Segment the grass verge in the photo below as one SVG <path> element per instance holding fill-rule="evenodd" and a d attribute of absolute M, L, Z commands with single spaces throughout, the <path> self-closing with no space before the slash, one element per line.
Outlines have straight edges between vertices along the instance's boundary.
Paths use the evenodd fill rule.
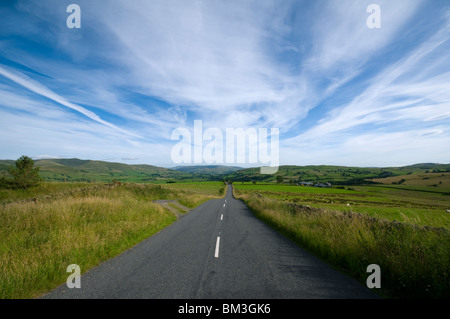
<path fill-rule="evenodd" d="M 365 285 L 367 277 L 371 274 L 366 272 L 369 264 L 378 264 L 381 269 L 381 288 L 378 292 L 383 296 L 391 298 L 450 298 L 450 276 L 449 272 L 450 258 L 450 231 L 445 228 L 432 228 L 382 220 L 367 215 L 315 208 L 283 202 L 252 193 L 240 194 L 237 190 L 236 197 L 242 199 L 258 217 L 294 241 L 300 246 L 307 249 L 325 261 L 359 280 Z"/>
<path fill-rule="evenodd" d="M 0 299 L 36 297 L 65 282 L 69 275 L 66 271 L 66 267 L 71 264 L 78 264 L 83 272 L 115 256 L 174 222 L 176 218 L 170 211 L 151 201 L 161 199 L 181 199 L 186 206 L 193 207 L 206 200 L 210 196 L 149 184 L 127 184 L 106 187 L 84 188 L 78 191 L 65 192 L 34 201 L 7 202 L 0 205 Z M 43 185 L 44 189 L 30 190 L 32 195 L 46 193 L 45 189 L 60 189 L 61 185 Z M 25 194 L 13 194 L 11 198 L 24 199 Z M 73 190 L 77 187 L 65 185 L 64 188 Z"/>

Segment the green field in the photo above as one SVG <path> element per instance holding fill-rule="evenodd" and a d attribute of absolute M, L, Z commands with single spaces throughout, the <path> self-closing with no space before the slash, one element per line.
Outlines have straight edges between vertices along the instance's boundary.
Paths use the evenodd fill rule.
<path fill-rule="evenodd" d="M 182 182 L 165 184 L 164 187 L 172 189 L 189 191 L 189 192 L 201 194 L 205 194 L 212 195 L 210 194 L 219 195 L 223 195 L 224 193 L 225 186 L 224 182 L 207 181 L 205 182 Z"/>
<path fill-rule="evenodd" d="M 233 183 L 238 194 L 257 193 L 262 196 L 282 201 L 306 205 L 313 207 L 330 209 L 347 212 L 348 211 L 365 214 L 381 219 L 393 220 L 425 226 L 450 228 L 450 213 L 445 212 L 450 208 L 450 190 L 446 188 L 428 188 L 421 186 L 383 185 L 359 186 L 347 186 L 340 188 L 325 188 L 301 186 L 284 184 L 271 184 Z"/>
<path fill-rule="evenodd" d="M 420 177 L 425 178 L 432 176 L 442 178 L 432 183 L 442 187 L 446 178 L 449 186 L 448 178 L 450 177 L 450 164 L 429 164 L 418 164 L 401 167 L 386 167 L 382 168 L 362 167 L 333 166 L 327 165 L 299 166 L 290 165 L 280 166 L 276 174 L 272 175 L 262 175 L 259 168 L 250 168 L 237 171 L 227 175 L 228 179 L 235 182 L 247 182 L 254 181 L 266 183 L 271 182 L 276 182 L 277 176 L 281 177 L 284 183 L 295 183 L 303 181 L 307 182 L 322 183 L 330 182 L 334 185 L 358 185 L 372 183 L 383 183 L 385 178 L 392 178 L 389 183 L 395 182 L 404 179 L 409 183 L 409 179 L 413 178 L 419 174 L 430 174 Z M 442 174 L 447 176 L 440 176 Z"/>
<path fill-rule="evenodd" d="M 185 194 L 189 194 L 189 196 L 184 196 L 178 201 L 182 204 L 188 207 L 192 208 L 204 202 L 213 197 L 220 197 L 224 196 L 226 189 L 225 184 L 222 182 L 207 181 L 209 182 L 190 182 L 173 183 L 165 184 L 164 187 L 168 189 L 184 193 Z"/>
<path fill-rule="evenodd" d="M 438 173 L 417 173 L 413 174 L 396 176 L 379 179 L 372 179 L 371 181 L 387 185 L 398 185 L 419 187 L 420 185 L 424 189 L 428 189 L 431 187 L 450 192 L 450 173 L 446 172 L 440 172 Z"/>
<path fill-rule="evenodd" d="M 94 160 L 73 159 L 48 159 L 35 161 L 36 166 L 40 167 L 40 175 L 45 181 L 78 182 L 110 182 L 114 180 L 124 182 L 148 182 L 155 183 L 178 182 L 221 181 L 226 179 L 236 182 L 246 182 L 255 181 L 267 183 L 275 182 L 277 177 L 281 177 L 284 183 L 295 183 L 303 181 L 310 182 L 329 182 L 335 185 L 358 185 L 370 183 L 399 183 L 418 185 L 440 187 L 450 187 L 450 164 L 418 164 L 401 167 L 390 167 L 378 168 L 335 166 L 327 165 L 303 166 L 285 165 L 280 167 L 275 175 L 260 174 L 260 168 L 253 168 L 241 169 L 234 167 L 219 165 L 203 165 L 171 168 L 171 169 L 149 165 L 132 165 Z M 8 177 L 8 167 L 14 164 L 15 160 L 0 160 L 0 177 Z"/>

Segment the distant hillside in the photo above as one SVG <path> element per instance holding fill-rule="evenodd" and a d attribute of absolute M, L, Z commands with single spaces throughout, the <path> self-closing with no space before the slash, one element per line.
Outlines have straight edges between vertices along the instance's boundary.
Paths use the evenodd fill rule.
<path fill-rule="evenodd" d="M 429 173 L 417 173 L 405 175 L 395 176 L 378 179 L 373 179 L 372 181 L 382 184 L 389 185 L 420 186 L 433 187 L 445 188 L 450 190 L 450 172 L 433 172 Z"/>
<path fill-rule="evenodd" d="M 260 168 L 252 168 L 240 170 L 227 175 L 226 178 L 233 181 L 247 181 L 276 182 L 276 176 L 282 176 L 285 183 L 295 183 L 300 181 L 321 183 L 328 182 L 337 185 L 351 185 L 367 183 L 374 183 L 379 181 L 371 179 L 381 179 L 389 177 L 411 174 L 432 173 L 437 173 L 450 172 L 450 164 L 438 164 L 426 163 L 400 167 L 373 168 L 361 167 L 330 166 L 326 165 L 310 166 L 296 166 L 290 165 L 284 166 L 280 166 L 277 173 L 273 175 L 260 175 Z"/>
<path fill-rule="evenodd" d="M 237 182 L 257 181 L 262 182 L 276 182 L 277 176 L 281 176 L 284 183 L 296 183 L 300 181 L 322 183 L 330 182 L 334 185 L 351 185 L 373 183 L 389 183 L 398 182 L 405 179 L 407 184 L 419 178 L 405 178 L 390 179 L 388 178 L 408 175 L 442 173 L 450 172 L 450 164 L 442 164 L 424 163 L 401 167 L 372 168 L 323 165 L 309 166 L 298 166 L 292 165 L 280 166 L 277 173 L 272 175 L 260 175 L 260 168 L 253 168 L 243 169 L 235 166 L 213 165 L 184 166 L 170 169 L 149 165 L 131 165 L 101 161 L 73 159 L 45 159 L 35 161 L 40 168 L 40 174 L 45 180 L 54 181 L 110 181 L 114 180 L 130 182 L 154 182 L 206 180 L 219 180 L 226 179 Z M 0 160 L 0 176 L 6 174 L 8 167 L 14 164 L 15 160 Z M 445 184 L 445 181 L 437 180 L 436 182 L 432 179 L 427 182 L 429 176 L 420 176 L 423 180 L 423 184 L 429 183 L 433 185 L 437 183 Z"/>
<path fill-rule="evenodd" d="M 53 181 L 113 181 L 111 180 L 134 182 L 142 182 L 173 179 L 175 180 L 188 179 L 194 177 L 190 173 L 178 171 L 150 165 L 129 165 L 121 163 L 117 163 L 101 161 L 87 160 L 83 160 L 75 159 L 53 159 L 35 160 L 36 166 L 40 167 L 40 176 L 46 180 Z M 8 160 L 2 160 L 0 163 L 0 171 L 7 171 L 8 167 L 14 164 L 14 161 Z"/>
<path fill-rule="evenodd" d="M 210 175 L 221 175 L 228 174 L 244 169 L 241 167 L 232 166 L 216 165 L 199 165 L 197 166 L 183 166 L 175 167 L 174 170 L 191 173 L 195 174 Z"/>

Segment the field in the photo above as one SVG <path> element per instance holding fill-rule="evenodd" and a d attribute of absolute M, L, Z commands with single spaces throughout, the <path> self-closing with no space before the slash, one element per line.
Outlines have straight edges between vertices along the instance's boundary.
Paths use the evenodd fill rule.
<path fill-rule="evenodd" d="M 184 192 L 190 195 L 180 198 L 179 202 L 184 205 L 191 208 L 196 206 L 211 198 L 211 196 L 219 196 L 221 197 L 225 195 L 226 188 L 223 182 L 185 182 L 181 183 L 175 183 L 165 184 L 164 187 L 168 189 Z"/>
<path fill-rule="evenodd" d="M 450 191 L 450 173 L 446 172 L 441 173 L 421 173 L 405 175 L 396 176 L 379 179 L 372 179 L 371 181 L 383 184 L 390 185 L 392 184 L 395 185 L 416 186 L 431 187 L 443 189 Z"/>
<path fill-rule="evenodd" d="M 428 188 L 420 186 L 405 186 L 391 185 L 351 186 L 328 188 L 311 187 L 282 184 L 269 184 L 235 183 L 234 185 L 240 194 L 251 193 L 258 193 L 262 196 L 286 202 L 296 203 L 313 207 L 331 209 L 346 212 L 355 212 L 369 215 L 381 219 L 405 222 L 425 226 L 450 228 L 450 213 L 445 212 L 450 208 L 450 188 Z"/>
<path fill-rule="evenodd" d="M 224 193 L 224 183 L 202 183 L 197 192 L 191 191 L 187 188 L 177 189 L 161 185 L 143 184 L 108 184 L 98 185 L 74 183 L 43 183 L 43 185 L 25 190 L 3 190 L 0 206 L 0 299 L 11 298 L 33 298 L 64 282 L 67 278 L 66 266 L 76 264 L 80 266 L 82 273 L 104 261 L 113 257 L 162 229 L 176 220 L 176 214 L 152 201 L 164 199 L 176 199 L 185 206 L 194 207 L 208 199 L 217 197 Z"/>
<path fill-rule="evenodd" d="M 277 177 L 280 176 L 284 183 L 295 183 L 303 181 L 307 182 L 324 183 L 329 182 L 335 185 L 359 185 L 378 182 L 385 183 L 389 183 L 400 181 L 403 179 L 407 180 L 407 183 L 417 185 L 412 179 L 419 174 L 423 174 L 422 178 L 442 178 L 430 185 L 444 186 L 438 182 L 444 183 L 448 186 L 448 182 L 450 170 L 450 164 L 433 164 L 418 164 L 401 167 L 387 167 L 381 168 L 359 167 L 334 166 L 326 165 L 302 166 L 294 166 L 292 165 L 280 166 L 276 174 L 272 175 L 266 175 L 260 174 L 259 168 L 251 168 L 237 171 L 226 176 L 234 182 L 247 182 L 254 181 L 266 183 L 271 182 L 276 182 Z M 385 178 L 393 178 L 390 180 L 385 180 Z"/>
<path fill-rule="evenodd" d="M 391 182 L 384 185 L 358 186 L 331 188 L 325 188 L 298 186 L 284 184 L 234 183 L 235 196 L 246 202 L 256 216 L 330 264 L 356 278 L 364 285 L 368 275 L 366 269 L 369 264 L 377 264 L 381 267 L 382 286 L 379 292 L 382 296 L 393 298 L 450 298 L 450 275 L 449 271 L 450 259 L 450 214 L 445 211 L 450 208 L 450 196 L 447 188 L 395 184 Z"/>

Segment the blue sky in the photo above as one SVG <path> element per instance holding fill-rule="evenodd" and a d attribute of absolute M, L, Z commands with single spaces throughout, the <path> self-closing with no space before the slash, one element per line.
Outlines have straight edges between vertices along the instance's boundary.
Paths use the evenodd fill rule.
<path fill-rule="evenodd" d="M 297 165 L 328 164 L 355 166 L 399 166 L 424 162 L 450 163 L 450 2 L 446 0 L 307 0 L 253 0 L 77 1 L 0 1 L 0 159 L 15 159 L 23 155 L 39 158 L 57 157 L 91 159 L 172 167 L 171 150 L 176 142 L 171 139 L 171 133 L 178 127 L 193 129 L 194 120 L 202 120 L 204 128 L 218 128 L 224 132 L 228 128 L 280 128 L 280 163 Z M 81 7 L 81 29 L 68 29 L 66 7 L 73 2 Z M 377 4 L 381 9 L 381 29 L 369 29 L 366 24 L 368 4 Z"/>

